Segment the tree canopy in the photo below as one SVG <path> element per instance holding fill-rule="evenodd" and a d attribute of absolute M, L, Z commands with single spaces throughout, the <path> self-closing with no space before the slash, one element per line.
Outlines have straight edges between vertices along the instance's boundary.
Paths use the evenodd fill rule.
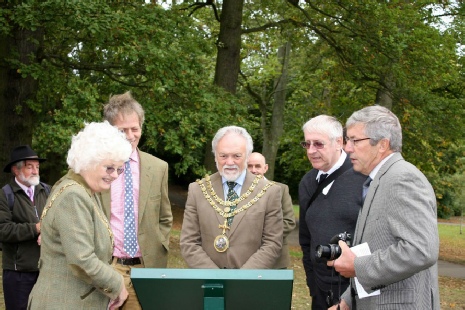
<path fill-rule="evenodd" d="M 464 78 L 462 44 L 464 21 L 462 4 L 454 1 L 337 1 L 333 2 L 268 0 L 264 1 L 234 0 L 196 2 L 180 1 L 169 6 L 154 2 L 136 1 L 122 2 L 35 0 L 0 3 L 0 106 L 3 112 L 0 159 L 5 163 L 13 146 L 30 143 L 40 155 L 48 158 L 42 176 L 53 183 L 66 169 L 65 160 L 71 137 L 87 122 L 102 120 L 102 106 L 110 95 L 130 90 L 147 112 L 141 148 L 169 162 L 173 181 L 190 182 L 214 167 L 209 141 L 219 127 L 232 124 L 246 127 L 254 138 L 255 150 L 263 152 L 271 162 L 270 177 L 288 184 L 295 199 L 300 178 L 311 168 L 305 153 L 298 143 L 303 137 L 301 127 L 308 119 L 319 114 L 331 114 L 344 123 L 353 111 L 372 104 L 384 105 L 394 111 L 401 121 L 404 135 L 403 156 L 423 171 L 434 185 L 443 217 L 450 215 L 459 195 L 454 195 L 458 180 L 463 176 L 464 140 Z"/>

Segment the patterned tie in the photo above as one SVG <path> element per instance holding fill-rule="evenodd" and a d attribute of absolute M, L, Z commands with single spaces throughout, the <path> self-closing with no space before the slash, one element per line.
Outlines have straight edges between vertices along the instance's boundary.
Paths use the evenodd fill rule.
<path fill-rule="evenodd" d="M 319 178 L 318 184 L 320 184 L 327 178 L 328 174 L 321 174 Z"/>
<path fill-rule="evenodd" d="M 27 193 L 29 197 L 32 202 L 34 201 L 33 191 L 31 187 L 27 188 Z"/>
<path fill-rule="evenodd" d="M 133 185 L 132 175 L 130 165 L 130 161 L 125 162 L 125 169 L 124 173 L 125 179 L 124 214 L 124 246 L 123 244 L 124 251 L 132 257 L 134 257 L 137 251 L 138 247 L 136 235 L 134 208 Z"/>
<path fill-rule="evenodd" d="M 227 201 L 233 201 L 239 198 L 239 197 L 235 191 L 234 192 L 234 187 L 235 187 L 237 183 L 228 181 L 227 183 L 228 189 L 227 197 Z M 228 226 L 231 226 L 232 220 L 233 222 L 233 217 L 229 217 L 227 221 L 228 221 Z M 232 205 L 230 208 L 230 212 L 234 211 L 236 209 L 236 205 Z"/>
<path fill-rule="evenodd" d="M 372 180 L 369 176 L 363 184 L 362 199 L 362 203 L 363 203 L 367 194 L 370 184 Z"/>

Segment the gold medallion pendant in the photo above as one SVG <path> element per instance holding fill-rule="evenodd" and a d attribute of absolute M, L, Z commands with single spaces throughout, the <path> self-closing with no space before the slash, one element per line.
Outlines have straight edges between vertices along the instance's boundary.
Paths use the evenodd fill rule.
<path fill-rule="evenodd" d="M 236 208 L 240 202 L 249 198 L 249 197 L 254 191 L 257 185 L 263 176 L 257 175 L 251 185 L 244 194 L 242 194 L 239 198 L 232 201 L 227 201 L 220 198 L 218 196 L 214 190 L 209 175 L 205 175 L 205 184 L 203 180 L 196 180 L 205 198 L 216 212 L 222 217 L 224 218 L 224 223 L 218 225 L 218 229 L 222 229 L 222 234 L 218 235 L 214 240 L 213 245 L 216 251 L 221 253 L 226 252 L 229 247 L 230 240 L 226 235 L 226 231 L 230 229 L 228 222 L 229 219 L 253 206 L 266 193 L 267 189 L 275 184 L 274 182 L 267 181 L 266 185 L 252 198 L 246 204 Z M 220 208 L 217 204 L 221 206 Z"/>
<path fill-rule="evenodd" d="M 215 238 L 214 243 L 214 247 L 217 252 L 225 252 L 229 247 L 229 240 L 227 236 L 225 235 L 219 235 Z"/>

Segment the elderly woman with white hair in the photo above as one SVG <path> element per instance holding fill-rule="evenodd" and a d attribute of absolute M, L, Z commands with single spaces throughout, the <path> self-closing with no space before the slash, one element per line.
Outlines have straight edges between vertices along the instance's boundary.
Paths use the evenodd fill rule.
<path fill-rule="evenodd" d="M 95 194 L 110 188 L 110 184 L 123 172 L 124 162 L 128 160 L 132 150 L 130 144 L 121 132 L 107 122 L 87 124 L 84 129 L 72 138 L 71 147 L 68 152 L 67 161 L 70 171 L 55 184 L 43 212 L 41 219 L 41 253 L 39 263 L 39 277 L 29 297 L 28 309 L 111 309 L 119 307 L 127 297 L 127 292 L 123 282 L 123 277 L 111 267 L 113 244 L 113 235 L 100 203 Z"/>

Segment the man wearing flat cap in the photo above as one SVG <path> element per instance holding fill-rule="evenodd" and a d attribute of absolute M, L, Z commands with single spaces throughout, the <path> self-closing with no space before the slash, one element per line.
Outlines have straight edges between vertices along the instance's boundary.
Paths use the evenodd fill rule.
<path fill-rule="evenodd" d="M 38 266 L 40 251 L 38 240 L 40 233 L 40 216 L 45 205 L 50 188 L 44 183 L 40 182 L 39 166 L 45 159 L 40 157 L 26 144 L 12 149 L 10 160 L 2 170 L 13 175 L 9 183 L 4 186 L 0 192 L 0 238 L 3 248 L 2 260 L 3 272 L 3 290 L 6 309 L 26 309 L 29 295 L 37 279 L 39 273 Z"/>

